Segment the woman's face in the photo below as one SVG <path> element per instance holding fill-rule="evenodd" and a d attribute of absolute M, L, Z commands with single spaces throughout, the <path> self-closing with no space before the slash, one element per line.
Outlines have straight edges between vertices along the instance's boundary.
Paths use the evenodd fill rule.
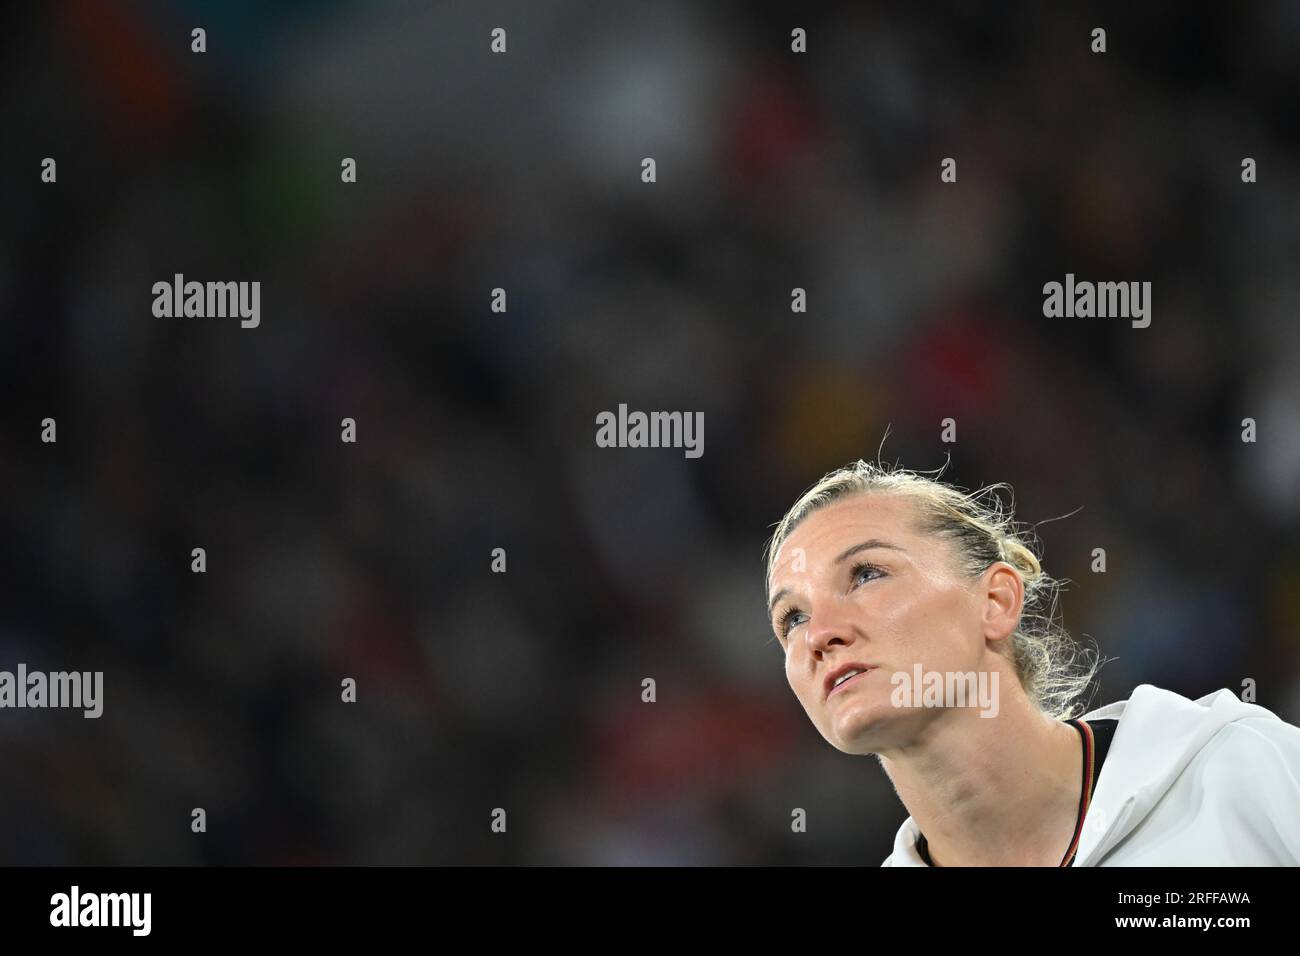
<path fill-rule="evenodd" d="M 948 540 L 914 530 L 914 502 L 901 496 L 867 493 L 841 499 L 809 515 L 783 542 L 773 568 L 770 593 L 772 625 L 784 650 L 787 680 L 817 729 L 836 749 L 853 754 L 877 753 L 907 745 L 944 713 L 943 709 L 893 705 L 891 676 L 904 671 L 911 682 L 918 662 L 924 673 L 975 672 L 1000 668 L 993 646 L 1015 630 L 1023 593 L 1018 575 L 1000 561 L 973 582 L 958 575 Z M 849 663 L 872 668 L 828 693 L 827 678 Z"/>

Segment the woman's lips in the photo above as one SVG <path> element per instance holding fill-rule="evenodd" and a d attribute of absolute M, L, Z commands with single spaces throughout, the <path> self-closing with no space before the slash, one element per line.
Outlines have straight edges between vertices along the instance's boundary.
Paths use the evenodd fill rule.
<path fill-rule="evenodd" d="M 872 667 L 861 672 L 833 687 L 828 695 L 828 699 L 836 693 L 853 684 L 873 672 L 876 668 Z"/>

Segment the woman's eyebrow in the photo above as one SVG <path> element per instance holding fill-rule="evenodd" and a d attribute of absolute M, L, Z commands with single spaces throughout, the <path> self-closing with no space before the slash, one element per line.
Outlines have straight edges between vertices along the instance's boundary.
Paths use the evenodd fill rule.
<path fill-rule="evenodd" d="M 850 547 L 843 552 L 835 559 L 834 563 L 839 564 L 855 554 L 866 550 L 883 548 L 895 550 L 906 553 L 904 548 L 880 539 L 873 538 Z M 790 588 L 784 587 L 773 594 L 769 603 L 769 616 L 779 601 L 790 594 Z"/>
<path fill-rule="evenodd" d="M 791 592 L 788 587 L 779 589 L 771 598 L 769 604 L 769 616 L 770 616 L 777 603 Z"/>
<path fill-rule="evenodd" d="M 839 564 L 854 555 L 865 550 L 883 548 L 897 550 L 901 552 L 905 552 L 904 548 L 882 540 L 873 538 L 848 548 L 835 559 L 834 563 Z"/>

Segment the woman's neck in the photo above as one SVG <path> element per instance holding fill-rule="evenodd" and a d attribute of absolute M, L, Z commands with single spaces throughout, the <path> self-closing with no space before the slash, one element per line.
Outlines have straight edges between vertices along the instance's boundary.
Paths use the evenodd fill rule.
<path fill-rule="evenodd" d="M 975 709 L 955 708 L 937 711 L 916 740 L 906 746 L 880 753 L 881 763 L 917 827 L 925 835 L 930 858 L 936 866 L 1058 866 L 1071 844 L 1077 823 L 1083 768 L 1082 743 L 1074 725 L 1044 715 L 1020 693 L 1004 703 L 996 718 L 982 718 Z"/>

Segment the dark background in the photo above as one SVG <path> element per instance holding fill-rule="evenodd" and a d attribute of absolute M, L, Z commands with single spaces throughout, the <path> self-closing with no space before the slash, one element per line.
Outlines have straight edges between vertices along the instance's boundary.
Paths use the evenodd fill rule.
<path fill-rule="evenodd" d="M 1022 521 L 1038 522 L 1048 572 L 1070 580 L 1064 624 L 1108 657 L 1094 707 L 1151 682 L 1195 697 L 1254 678 L 1262 706 L 1300 721 L 1300 5 L 841 4 L 801 10 L 744 3 L 84 2 L 12 5 L 0 37 L 0 330 L 0 669 L 104 670 L 104 717 L 56 711 L 0 711 L 0 863 L 680 864 L 880 863 L 906 813 L 874 760 L 845 758 L 818 736 L 790 691 L 764 613 L 761 549 L 774 521 L 822 473 L 862 456 L 933 470 L 967 487 L 1009 481 Z M 619 406 L 705 412 L 704 451 L 596 448 L 595 414 Z M 262 320 L 154 318 L 151 285 L 179 271 L 192 280 L 260 280 Z M 1153 282 L 1152 320 L 1043 318 L 1043 283 L 1079 279 Z M 339 442 L 341 417 L 358 420 L 358 444 Z M 808 834 L 790 833 L 791 807 L 809 811 Z M 508 29 L 508 54 L 488 52 L 494 26 Z M 958 183 L 940 183 L 940 159 L 958 159 Z M 1108 53 L 1089 52 L 1092 27 L 1108 29 Z M 809 53 L 789 52 L 794 26 L 808 30 Z M 342 157 L 357 158 L 358 183 L 340 183 Z M 358 679 L 358 703 L 339 702 L 344 676 Z M 489 831 L 492 808 L 508 810 L 508 834 Z M 192 27 L 207 29 L 208 53 L 190 53 Z M 58 160 L 58 184 L 39 181 L 44 156 Z M 793 287 L 808 289 L 809 312 L 790 312 Z M 208 833 L 190 832 L 191 808 L 207 809 Z M 1090 573 L 1092 548 L 1107 549 L 1108 573 Z M 39 441 L 45 416 L 57 418 L 58 444 Z M 657 679 L 658 703 L 640 702 L 642 678 Z M 495 286 L 508 290 L 508 313 L 488 309 Z M 645 156 L 658 160 L 658 183 L 639 181 Z M 1244 156 L 1258 161 L 1258 183 L 1240 182 Z M 209 571 L 190 573 L 190 549 L 202 546 Z M 940 442 L 942 418 L 957 419 L 957 443 Z M 1258 443 L 1241 442 L 1242 418 L 1257 419 Z M 508 572 L 490 573 L 494 547 L 507 549 Z"/>

